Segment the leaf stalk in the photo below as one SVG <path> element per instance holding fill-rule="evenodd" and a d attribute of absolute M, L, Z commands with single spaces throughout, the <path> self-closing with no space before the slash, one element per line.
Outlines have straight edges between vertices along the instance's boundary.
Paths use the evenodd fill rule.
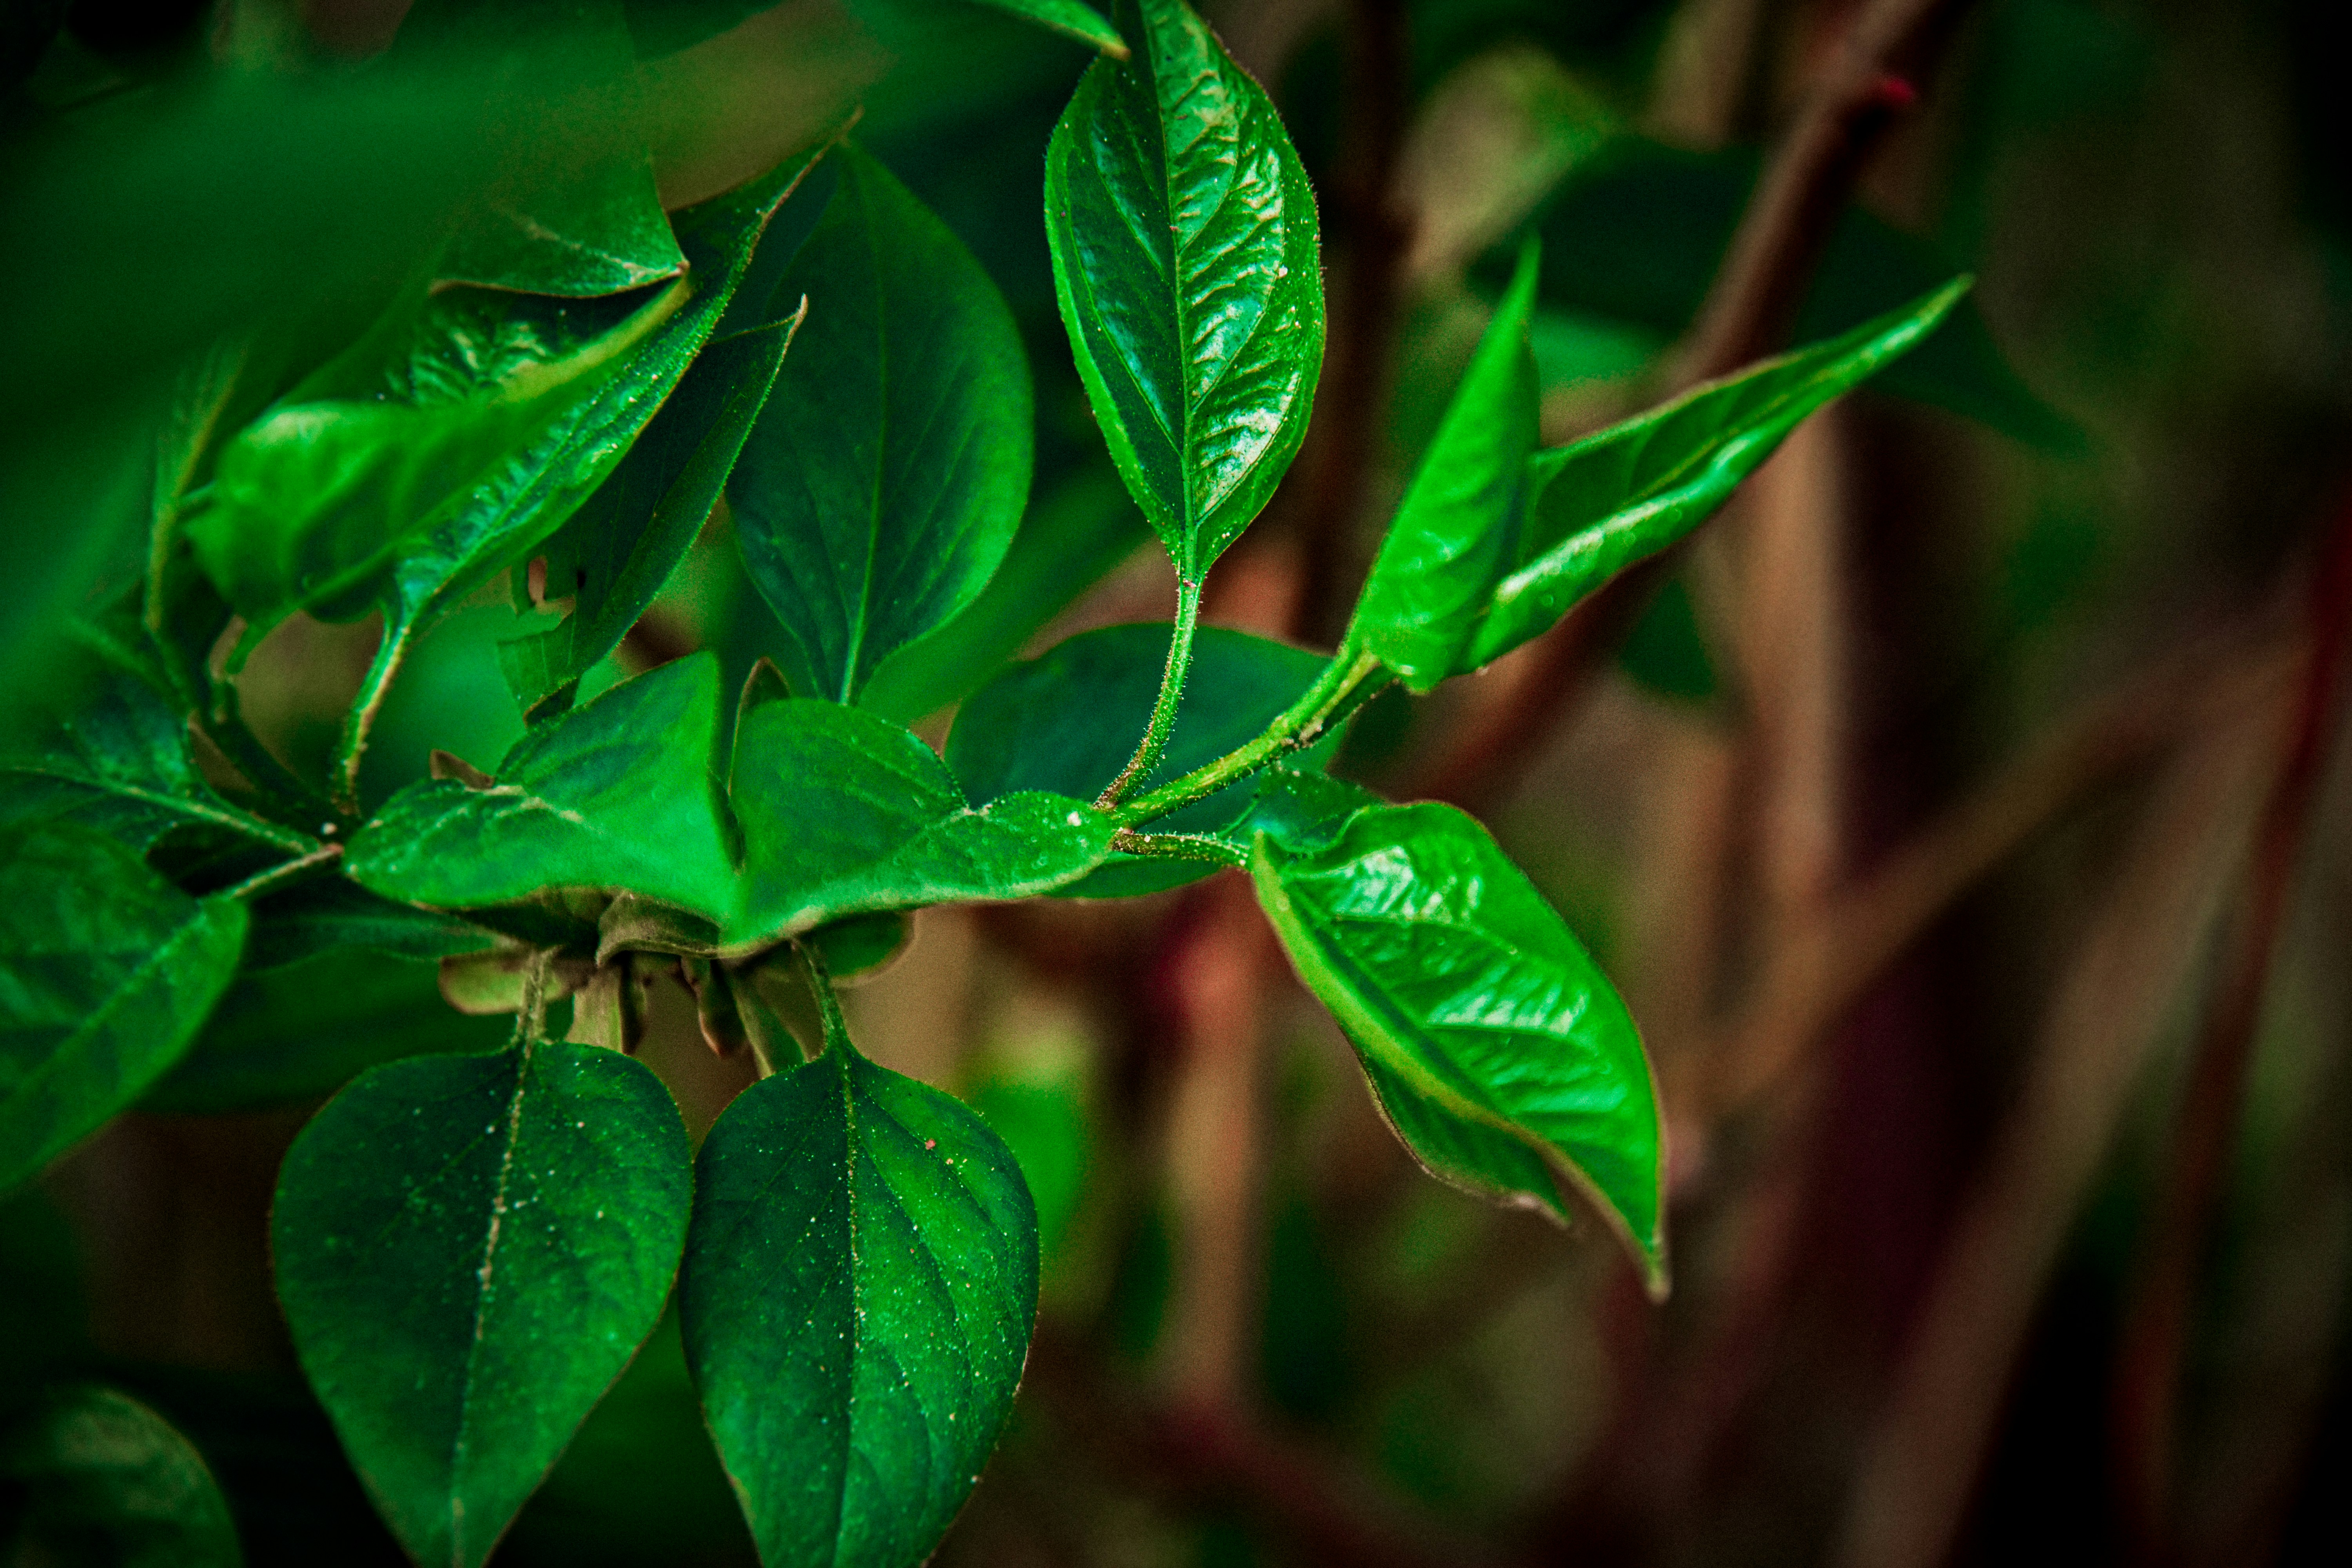
<path fill-rule="evenodd" d="M 1149 775 L 1163 756 L 1180 704 L 1199 623 L 1203 580 L 1180 576 L 1177 610 L 1161 684 L 1145 731 L 1133 755 L 1117 777 L 1106 787 L 1095 804 L 1098 810 L 1112 811 L 1135 785 Z"/>

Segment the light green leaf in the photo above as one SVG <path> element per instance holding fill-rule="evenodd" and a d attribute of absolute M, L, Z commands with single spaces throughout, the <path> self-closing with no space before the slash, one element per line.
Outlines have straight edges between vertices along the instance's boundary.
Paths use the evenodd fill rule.
<path fill-rule="evenodd" d="M 1074 881 L 1104 861 L 1113 829 L 1108 816 L 1070 795 L 1024 791 L 972 806 L 947 766 L 912 732 L 869 714 L 814 699 L 766 702 L 745 715 L 739 725 L 730 799 L 744 838 L 743 879 L 726 934 L 728 949 L 746 952 L 850 915 L 944 902 L 1020 899 Z"/>
<path fill-rule="evenodd" d="M 369 1071 L 331 1101 L 296 1140 L 282 1169 L 271 1226 L 278 1287 L 299 1360 L 380 1512 L 416 1562 L 477 1568 L 659 1319 L 683 1249 L 692 1177 L 685 1128 L 666 1089 L 644 1065 L 611 1051 L 550 1042 L 493 1055 L 403 1061 Z"/>
<path fill-rule="evenodd" d="M 1900 310 L 1832 339 L 1701 387 L 1655 410 L 1531 459 L 1528 520 L 1483 620 L 1473 626 L 1453 669 L 1476 668 L 1551 626 L 1575 604 L 1623 567 L 1674 543 L 1711 515 L 1798 424 L 1832 399 L 1861 383 L 1924 340 L 1964 296 L 1970 281 L 1962 278 Z"/>
<path fill-rule="evenodd" d="M 244 1561 L 234 1522 L 217 1483 L 194 1446 L 148 1406 L 114 1389 L 84 1384 L 50 1392 L 0 1442 L 0 1482 L 17 1494 L 11 1540 L 0 1541 L 13 1563 L 104 1563 L 113 1568 L 236 1568 Z"/>
<path fill-rule="evenodd" d="M 1184 578 L 1196 581 L 1261 510 L 1305 437 L 1325 332 L 1316 209 L 1306 174 L 1269 100 L 1181 0 L 1121 0 L 1116 17 L 1135 50 L 1128 59 L 1099 58 L 1087 70 L 1053 135 L 1047 153 L 1046 223 L 1061 311 L 1094 411 L 1127 484 Z"/>
<path fill-rule="evenodd" d="M 1455 670 L 1455 661 L 1469 626 L 1488 607 L 1495 583 L 1511 565 L 1527 500 L 1529 458 L 1539 440 L 1540 390 L 1528 328 L 1537 283 L 1538 250 L 1532 243 L 1522 251 L 1517 268 L 1400 505 L 1359 600 L 1348 641 L 1377 657 L 1415 690 L 1427 690 Z"/>
<path fill-rule="evenodd" d="M 970 798 L 988 802 L 1020 790 L 1044 790 L 1080 799 L 1093 799 L 1127 763 L 1157 697 L 1167 653 L 1168 626 L 1143 623 L 1106 628 L 1067 639 L 1036 659 L 1016 664 L 961 706 L 949 738 L 946 758 Z M 1192 672 L 1165 755 L 1138 794 L 1220 758 L 1254 738 L 1303 694 L 1326 667 L 1323 657 L 1232 629 L 1202 628 L 1194 641 Z M 1092 875 L 1057 891 L 1080 898 L 1129 896 L 1181 885 L 1214 871 L 1213 864 L 1117 855 Z M 1228 829 L 1249 814 L 1258 781 L 1250 778 L 1150 825 L 1155 833 L 1207 834 Z M 1325 763 L 1338 745 L 1337 734 L 1293 763 L 1310 770 Z"/>
<path fill-rule="evenodd" d="M 1432 1171 L 1472 1187 L 1568 1212 L 1544 1161 L 1582 1187 L 1638 1254 L 1654 1289 L 1664 1289 L 1663 1147 L 1655 1087 L 1634 1026 L 1615 990 L 1560 919 L 1475 820 L 1450 806 L 1425 805 L 1359 810 L 1324 848 L 1295 852 L 1261 835 L 1251 865 L 1260 900 L 1302 979 L 1336 1016 L 1356 1047 L 1393 1127 Z"/>
<path fill-rule="evenodd" d="M 0 830 L 0 1192 L 14 1187 L 132 1101 L 179 1058 L 235 973 L 247 927 L 246 909 L 230 897 L 194 900 L 161 879 L 128 847 L 87 827 L 61 822 Z"/>
<path fill-rule="evenodd" d="M 853 147 L 838 156 L 838 186 L 823 218 L 779 286 L 779 296 L 807 295 L 810 313 L 727 488 L 746 568 L 784 630 L 778 659 L 796 692 L 851 702 L 883 658 L 945 622 L 975 599 L 1012 543 L 1028 491 L 1033 441 L 1030 381 L 1018 334 L 1002 298 L 971 253 L 879 163 Z"/>
<path fill-rule="evenodd" d="M 1038 1285 L 1036 1221 L 1030 1193 L 1009 1150 L 971 1111 L 943 1093 L 873 1065 L 843 1040 L 817 1059 L 761 1081 L 740 1095 L 714 1126 L 699 1157 L 693 1225 L 679 1288 L 684 1340 L 710 1429 L 767 1568 L 910 1568 L 930 1553 L 978 1479 L 1013 1401 L 1034 1319 Z"/>

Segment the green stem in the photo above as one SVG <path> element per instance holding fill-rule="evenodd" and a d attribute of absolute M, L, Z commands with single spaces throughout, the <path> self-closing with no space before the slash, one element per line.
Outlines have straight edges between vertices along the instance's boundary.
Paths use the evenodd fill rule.
<path fill-rule="evenodd" d="M 336 807 L 355 820 L 359 816 L 359 773 L 369 733 L 404 658 L 410 637 L 410 624 L 404 621 L 395 628 L 388 625 L 373 661 L 347 714 L 332 770 Z"/>
<path fill-rule="evenodd" d="M 1240 867 L 1247 863 L 1248 857 L 1239 847 L 1213 836 L 1185 834 L 1143 834 L 1122 828 L 1112 837 L 1112 850 L 1145 858 L 1203 861 L 1223 866 Z"/>
<path fill-rule="evenodd" d="M 1376 657 L 1344 644 L 1313 686 L 1260 735 L 1234 752 L 1150 792 L 1115 812 L 1114 819 L 1123 829 L 1151 821 L 1211 795 L 1293 752 L 1310 746 L 1388 684 L 1387 673 Z"/>
<path fill-rule="evenodd" d="M 1096 801 L 1097 809 L 1110 811 L 1160 763 L 1171 731 L 1187 676 L 1200 615 L 1202 582 L 1180 576 L 1178 605 L 1162 682 L 1143 737 L 1130 760 Z"/>
<path fill-rule="evenodd" d="M 341 844 L 330 844 L 304 855 L 260 872 L 228 889 L 228 896 L 242 901 L 253 901 L 305 879 L 313 872 L 340 859 L 344 849 Z"/>
<path fill-rule="evenodd" d="M 829 1052 L 835 1049 L 853 1050 L 845 1020 L 823 956 L 813 942 L 794 941 L 793 947 L 803 967 L 810 992 L 817 1004 L 825 1049 Z"/>

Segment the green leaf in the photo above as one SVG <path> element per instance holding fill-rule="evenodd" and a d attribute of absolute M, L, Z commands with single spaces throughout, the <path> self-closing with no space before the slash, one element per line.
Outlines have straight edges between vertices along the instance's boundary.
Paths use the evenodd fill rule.
<path fill-rule="evenodd" d="M 531 294 L 583 298 L 622 292 L 674 277 L 688 266 L 660 200 L 649 152 L 608 163 L 593 160 L 586 168 L 551 159 L 530 173 L 528 204 L 493 202 L 456 235 L 438 268 L 439 281 L 467 283 Z"/>
<path fill-rule="evenodd" d="M 145 852 L 167 838 L 186 841 L 191 848 L 262 849 L 299 856 L 319 847 L 315 837 L 263 819 L 224 800 L 208 784 L 191 752 L 187 721 L 163 695 L 138 675 L 102 662 L 81 699 L 35 751 L 0 763 L 0 820 L 20 822 L 63 816 L 84 824 Z"/>
<path fill-rule="evenodd" d="M 1120 58 L 1128 57 L 1129 49 L 1118 30 L 1095 8 L 1080 0 L 975 0 L 980 4 L 1025 19 Z"/>
<path fill-rule="evenodd" d="M 642 1063 L 596 1048 L 547 1042 L 491 1055 L 397 1062 L 368 1072 L 329 1103 L 294 1142 L 281 1173 L 271 1226 L 278 1289 L 299 1361 L 381 1513 L 417 1562 L 477 1568 L 659 1319 L 685 1244 L 692 1177 L 685 1129 L 667 1091 Z"/>
<path fill-rule="evenodd" d="M 1020 340 L 1002 298 L 971 253 L 880 163 L 852 147 L 840 155 L 837 189 L 824 217 L 779 286 L 783 297 L 805 292 L 811 310 L 727 489 L 747 570 L 784 630 L 779 661 L 796 692 L 851 702 L 884 658 L 947 621 L 976 597 L 1011 545 L 1028 490 L 1033 441 L 1030 382 Z"/>
<path fill-rule="evenodd" d="M 454 778 L 426 781 L 400 791 L 352 842 L 343 865 L 353 880 L 388 899 L 440 909 L 465 910 L 522 902 L 548 889 L 627 891 L 715 917 L 730 908 L 735 877 L 717 781 L 710 772 L 720 717 L 717 662 L 707 653 L 682 659 L 616 686 L 576 711 L 530 731 L 499 764 L 493 786 L 478 789 Z"/>
<path fill-rule="evenodd" d="M 1046 624 L 1127 558 L 1149 537 L 1149 529 L 1123 489 L 1105 471 L 1082 474 L 1028 511 L 1003 561 L 980 596 L 953 620 L 884 661 L 860 697 L 860 704 L 887 718 L 910 723 L 965 697 L 985 685 Z"/>
<path fill-rule="evenodd" d="M 1490 611 L 1470 632 L 1454 669 L 1475 669 L 1548 628 L 1576 603 L 1623 567 L 1675 542 L 1714 512 L 1797 425 L 1827 402 L 1861 383 L 1927 338 L 1967 292 L 1971 280 L 1960 278 L 1897 310 L 1846 333 L 1699 387 L 1673 402 L 1570 445 L 1539 453 L 1530 461 L 1531 506 L 1513 559 L 1494 589 Z M 1434 682 L 1407 678 L 1416 690 Z"/>
<path fill-rule="evenodd" d="M 494 944 L 493 933 L 455 917 L 388 900 L 340 876 L 304 882 L 254 901 L 242 968 L 247 974 L 295 963 L 331 952 L 357 950 L 394 958 L 429 960 L 481 951 Z"/>
<path fill-rule="evenodd" d="M 745 715 L 739 724 L 730 797 L 745 844 L 742 885 L 724 938 L 730 951 L 748 951 L 851 915 L 943 902 L 1021 899 L 1072 882 L 1103 863 L 1113 830 L 1109 818 L 1076 797 L 1052 793 L 1015 792 L 973 808 L 948 767 L 913 732 L 865 712 L 815 699 L 768 701 Z"/>
<path fill-rule="evenodd" d="M 1580 1185 L 1637 1251 L 1655 1289 L 1664 1288 L 1663 1147 L 1654 1083 L 1633 1024 L 1616 992 L 1563 921 L 1474 819 L 1450 806 L 1426 805 L 1362 809 L 1325 848 L 1296 852 L 1260 836 L 1251 866 L 1260 900 L 1302 979 L 1338 1017 L 1356 1047 L 1393 1127 L 1432 1171 L 1472 1187 L 1568 1212 L 1545 1161 Z"/>
<path fill-rule="evenodd" d="M 0 1542 L 13 1563 L 102 1563 L 117 1568 L 236 1568 L 244 1561 L 233 1519 L 214 1477 L 194 1447 L 152 1409 L 115 1389 L 82 1384 L 52 1392 L 0 1441 L 0 1482 L 18 1494 L 12 1541 Z"/>
<path fill-rule="evenodd" d="M 13 1187 L 132 1101 L 179 1058 L 235 973 L 247 926 L 247 910 L 232 898 L 191 899 L 150 870 L 131 848 L 78 824 L 54 823 L 0 830 L 0 1192 Z"/>
<path fill-rule="evenodd" d="M 1486 609 L 1496 582 L 1510 565 L 1528 495 L 1528 458 L 1539 441 L 1540 393 L 1528 330 L 1538 273 L 1538 249 L 1531 244 L 1523 248 L 1517 268 L 1399 507 L 1359 599 L 1349 641 L 1377 657 L 1415 690 L 1426 690 L 1451 674 L 1470 625 Z"/>
<path fill-rule="evenodd" d="M 228 987 L 187 1053 L 139 1100 L 141 1110 L 163 1113 L 215 1115 L 288 1105 L 328 1096 L 370 1067 L 408 1057 L 494 1051 L 512 1034 L 509 1019 L 458 1014 L 444 998 L 435 963 L 354 949 L 324 952 L 300 961 L 261 970 L 249 964 Z"/>
<path fill-rule="evenodd" d="M 1034 1318 L 1039 1279 L 1035 1210 L 1012 1152 L 971 1111 L 943 1093 L 871 1064 L 844 1040 L 819 1058 L 755 1084 L 728 1107 L 703 1146 L 679 1302 L 686 1345 L 710 1429 L 767 1568 L 910 1568 L 931 1552 L 979 1477 L 1013 1399 Z"/>
<path fill-rule="evenodd" d="M 1094 411 L 1126 482 L 1183 577 L 1195 582 L 1262 509 L 1305 437 L 1325 333 L 1316 209 L 1306 174 L 1269 100 L 1181 0 L 1122 0 L 1116 16 L 1135 48 L 1129 59 L 1099 58 L 1087 70 L 1053 135 L 1047 153 L 1046 221 L 1060 309 Z"/>
<path fill-rule="evenodd" d="M 499 664 L 527 717 L 536 719 L 570 705 L 583 675 L 614 648 L 656 597 L 706 521 L 765 402 L 800 319 L 740 332 L 708 346 L 619 467 L 549 543 L 546 595 L 573 598 L 574 606 L 557 627 L 500 645 Z"/>
<path fill-rule="evenodd" d="M 949 738 L 946 758 L 970 798 L 986 801 L 1027 789 L 1091 800 L 1128 761 L 1158 695 L 1170 633 L 1164 623 L 1112 626 L 1069 638 L 1036 659 L 1016 664 L 961 706 Z M 1168 750 L 1139 794 L 1229 753 L 1261 732 L 1310 687 L 1328 661 L 1303 649 L 1213 626 L 1196 635 L 1192 667 Z M 1058 891 L 1077 897 L 1118 897 L 1175 887 L 1212 873 L 1214 865 L 1116 854 L 1096 873 Z M 1248 815 L 1258 786 L 1252 778 L 1151 824 L 1151 832 L 1212 834 L 1230 827 Z M 1296 764 L 1313 769 L 1326 762 L 1339 742 L 1336 734 Z"/>

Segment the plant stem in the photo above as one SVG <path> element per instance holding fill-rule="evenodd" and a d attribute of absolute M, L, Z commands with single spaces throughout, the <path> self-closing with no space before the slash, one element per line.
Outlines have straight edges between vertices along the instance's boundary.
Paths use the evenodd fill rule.
<path fill-rule="evenodd" d="M 340 844 L 329 844 L 300 857 L 264 870 L 231 888 L 227 895 L 241 901 L 250 902 L 305 879 L 312 872 L 341 858 L 344 847 Z"/>
<path fill-rule="evenodd" d="M 1247 864 L 1247 855 L 1235 845 L 1213 836 L 1187 834 L 1143 834 L 1122 828 L 1112 837 L 1112 850 L 1145 858 L 1204 861 L 1223 866 L 1239 867 Z"/>
<path fill-rule="evenodd" d="M 1131 788 L 1150 774 L 1161 759 L 1173 724 L 1187 675 L 1201 608 L 1202 581 L 1179 576 L 1178 605 L 1161 685 L 1144 734 L 1135 752 L 1119 774 L 1106 787 L 1095 804 L 1100 810 L 1113 810 Z"/>
<path fill-rule="evenodd" d="M 1150 792 L 1115 813 L 1115 819 L 1123 828 L 1151 821 L 1214 794 L 1286 754 L 1312 744 L 1389 683 L 1377 658 L 1344 644 L 1313 686 L 1260 735 L 1234 752 Z"/>
<path fill-rule="evenodd" d="M 817 1005 L 825 1050 L 853 1050 L 846 1024 L 824 960 L 814 943 L 795 940 L 793 947 L 803 964 L 810 991 Z"/>
<path fill-rule="evenodd" d="M 554 958 L 554 950 L 540 949 L 532 953 L 526 967 L 521 1007 L 518 1010 L 517 1043 L 527 1054 L 545 1038 L 548 984 Z"/>
<path fill-rule="evenodd" d="M 359 816 L 359 773 L 368 735 L 404 658 L 413 625 L 404 620 L 395 627 L 388 623 L 382 640 L 347 715 L 331 773 L 336 808 L 356 821 Z"/>

